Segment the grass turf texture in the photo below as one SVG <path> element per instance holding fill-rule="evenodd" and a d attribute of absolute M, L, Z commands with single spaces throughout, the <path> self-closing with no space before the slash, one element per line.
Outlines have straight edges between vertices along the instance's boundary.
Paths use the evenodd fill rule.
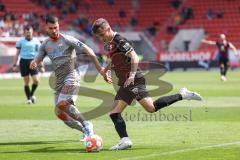
<path fill-rule="evenodd" d="M 164 75 L 161 79 L 173 84 L 174 89 L 169 94 L 177 92 L 180 88 L 185 86 L 200 93 L 204 98 L 204 102 L 186 101 L 182 101 L 174 104 L 170 107 L 162 109 L 160 113 L 152 116 L 148 114 L 137 104 L 126 109 L 122 116 L 126 119 L 128 132 L 134 144 L 132 149 L 118 152 L 114 151 L 107 151 L 111 146 L 116 144 L 119 140 L 112 123 L 107 114 L 91 121 L 94 123 L 96 133 L 103 137 L 104 149 L 98 153 L 85 153 L 83 145 L 79 141 L 80 133 L 67 127 L 55 117 L 53 103 L 53 91 L 48 87 L 48 78 L 42 78 L 40 86 L 37 91 L 37 104 L 33 105 L 29 105 L 25 104 L 25 97 L 23 93 L 23 81 L 18 79 L 10 80 L 0 80 L 0 160 L 50 160 L 54 159 L 63 160 L 69 159 L 74 160 L 82 159 L 87 160 L 95 159 L 102 160 L 109 159 L 116 160 L 120 159 L 125 160 L 137 159 L 158 160 L 164 159 L 173 160 L 184 160 L 188 159 L 203 160 L 239 160 L 240 154 L 240 72 L 236 71 L 229 72 L 227 82 L 220 82 L 219 72 L 215 71 L 206 72 L 202 71 L 190 72 L 171 72 Z M 82 111 L 87 111 L 93 109 L 102 101 L 91 98 L 80 96 L 77 102 L 78 108 Z M 81 82 L 82 86 L 101 89 L 113 93 L 114 91 L 112 86 L 104 83 L 99 77 L 95 83 L 89 83 Z"/>

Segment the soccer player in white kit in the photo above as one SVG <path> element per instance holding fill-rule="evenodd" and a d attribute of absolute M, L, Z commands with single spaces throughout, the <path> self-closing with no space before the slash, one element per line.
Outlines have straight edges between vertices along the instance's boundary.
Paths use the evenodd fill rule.
<path fill-rule="evenodd" d="M 62 120 L 66 125 L 72 128 L 83 132 L 85 137 L 93 135 L 93 127 L 91 123 L 84 120 L 84 118 L 77 108 L 74 103 L 77 97 L 80 85 L 80 76 L 74 67 L 74 63 L 73 54 L 75 51 L 79 52 L 83 52 L 87 54 L 91 60 L 95 65 L 96 69 L 106 78 L 106 75 L 103 71 L 96 56 L 91 48 L 86 45 L 77 39 L 71 36 L 59 33 L 59 27 L 58 18 L 54 16 L 46 16 L 46 31 L 49 37 L 49 38 L 44 41 L 41 46 L 39 52 L 35 58 L 30 64 L 30 68 L 36 68 L 38 64 L 42 61 L 45 56 L 47 56 L 51 59 L 56 78 L 55 93 L 55 112 L 58 118 Z"/>

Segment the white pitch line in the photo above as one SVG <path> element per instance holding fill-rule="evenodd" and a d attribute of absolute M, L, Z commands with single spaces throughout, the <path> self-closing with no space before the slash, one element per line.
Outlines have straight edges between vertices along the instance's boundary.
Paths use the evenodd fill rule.
<path fill-rule="evenodd" d="M 144 156 L 128 157 L 120 159 L 118 160 L 138 160 L 143 159 L 150 158 L 158 156 L 171 155 L 179 153 L 183 153 L 193 151 L 202 150 L 214 148 L 219 148 L 232 145 L 236 145 L 240 144 L 240 141 L 235 141 L 237 142 L 233 142 L 220 144 L 205 146 L 196 148 L 191 148 L 178 150 L 166 152 L 158 153 L 156 153 Z"/>

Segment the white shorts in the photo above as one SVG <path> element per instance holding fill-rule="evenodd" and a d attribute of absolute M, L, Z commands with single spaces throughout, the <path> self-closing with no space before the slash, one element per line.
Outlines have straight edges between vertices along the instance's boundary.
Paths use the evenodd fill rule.
<path fill-rule="evenodd" d="M 76 101 L 78 96 L 80 85 L 80 77 L 78 73 L 76 77 L 76 74 L 74 79 L 72 75 L 67 76 L 64 81 L 64 84 L 60 92 L 59 91 L 55 93 L 55 105 L 56 107 L 58 103 L 62 101 L 66 101 L 68 100 L 74 102 Z"/>

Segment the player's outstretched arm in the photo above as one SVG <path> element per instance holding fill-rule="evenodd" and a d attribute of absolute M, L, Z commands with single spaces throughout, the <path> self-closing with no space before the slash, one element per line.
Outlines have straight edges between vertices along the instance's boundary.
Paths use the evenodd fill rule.
<path fill-rule="evenodd" d="M 210 45 L 216 45 L 216 42 L 214 41 L 204 39 L 200 42 Z"/>
<path fill-rule="evenodd" d="M 44 58 L 46 55 L 45 48 L 44 50 L 45 46 L 45 42 L 44 41 L 42 45 L 41 45 L 39 50 L 38 53 L 34 59 L 34 60 L 31 61 L 30 65 L 30 69 L 36 69 L 39 64 L 40 64 L 40 69 L 42 71 L 44 70 L 42 69 L 41 68 L 43 68 L 43 63 L 42 62 Z"/>
<path fill-rule="evenodd" d="M 97 57 L 91 48 L 89 47 L 88 46 L 77 39 L 71 36 L 69 36 L 65 35 L 65 39 L 68 44 L 72 46 L 77 50 L 81 52 L 82 52 L 86 53 L 94 64 L 99 73 L 104 77 L 105 80 L 107 78 L 107 74 L 105 73 L 103 68 L 101 66 L 97 58 Z"/>
<path fill-rule="evenodd" d="M 137 71 L 139 60 L 138 56 L 134 50 L 129 53 L 129 57 L 131 58 L 131 69 L 130 76 L 135 77 L 135 75 Z"/>
<path fill-rule="evenodd" d="M 86 45 L 84 45 L 83 50 L 85 54 L 86 52 L 88 56 L 94 64 L 99 73 L 103 72 L 103 69 L 100 64 L 97 58 L 97 57 L 91 48 Z"/>
<path fill-rule="evenodd" d="M 111 60 L 109 59 L 107 59 L 106 66 L 104 68 L 104 72 L 108 72 L 111 68 Z"/>
<path fill-rule="evenodd" d="M 111 60 L 109 59 L 108 58 L 106 66 L 103 68 L 103 72 L 107 75 L 105 77 L 104 75 L 104 79 L 107 83 L 111 84 L 112 83 L 112 79 L 111 76 L 110 76 L 108 71 L 111 69 Z"/>
<path fill-rule="evenodd" d="M 103 70 L 102 72 L 102 68 L 97 58 L 97 57 L 91 48 L 89 47 L 88 46 L 77 39 L 71 36 L 67 35 L 65 35 L 65 39 L 67 43 L 71 46 L 72 46 L 78 51 L 86 53 L 94 64 L 96 68 L 98 71 L 99 72 L 102 74 Z"/>
<path fill-rule="evenodd" d="M 124 84 L 124 87 L 126 87 L 131 84 L 134 84 L 134 81 L 138 66 L 139 60 L 138 56 L 134 50 L 132 50 L 128 55 L 131 59 L 131 71 L 128 78 Z"/>
<path fill-rule="evenodd" d="M 230 42 L 229 41 L 229 45 L 232 50 L 233 50 L 235 55 L 237 56 L 238 54 L 238 52 L 235 46 Z"/>
<path fill-rule="evenodd" d="M 104 80 L 108 82 L 109 83 L 111 83 L 111 80 L 109 78 L 107 73 L 105 71 L 104 73 L 104 68 L 102 68 L 97 58 L 97 57 L 91 48 L 86 45 L 84 45 L 83 50 L 89 57 L 94 64 L 99 73 L 103 76 Z"/>

